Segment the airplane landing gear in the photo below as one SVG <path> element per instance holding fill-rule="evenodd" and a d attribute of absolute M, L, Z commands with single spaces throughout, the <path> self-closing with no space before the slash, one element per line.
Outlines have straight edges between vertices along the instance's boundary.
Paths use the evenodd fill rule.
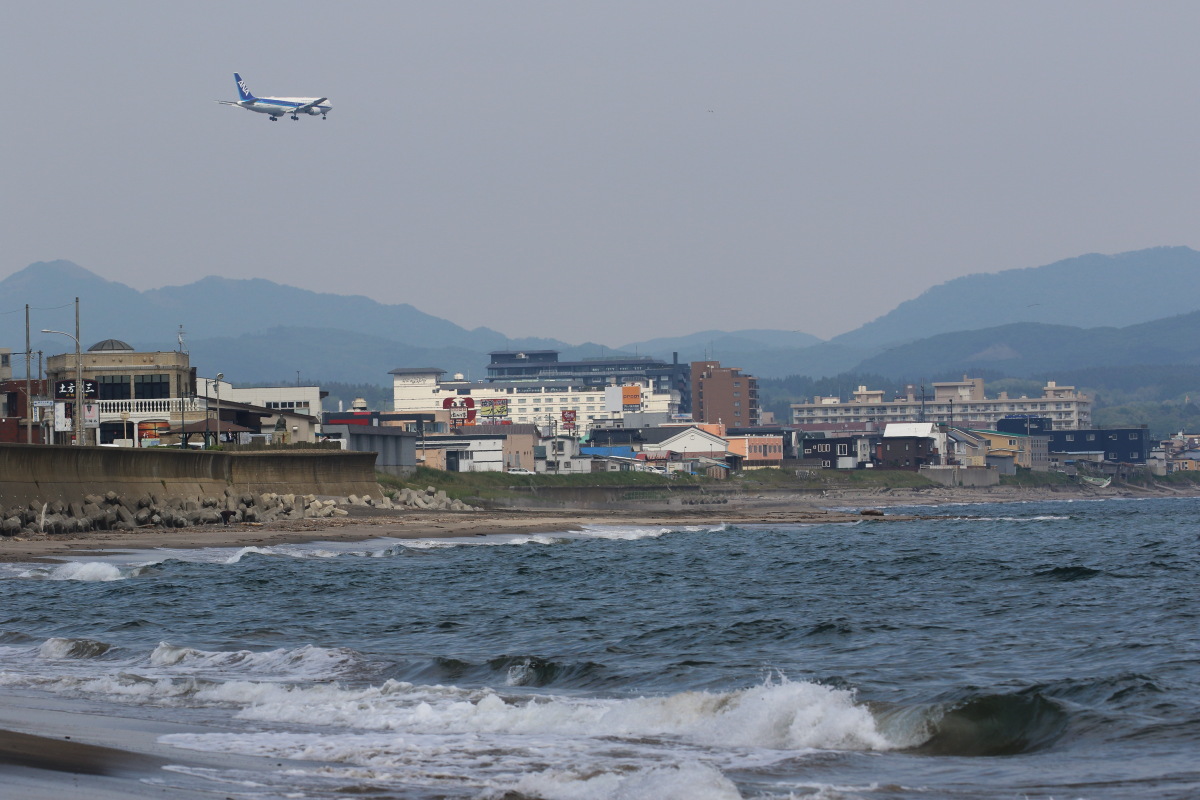
<path fill-rule="evenodd" d="M 278 118 L 277 117 L 272 115 L 273 116 L 269 116 L 270 121 L 277 121 Z"/>
<path fill-rule="evenodd" d="M 299 118 L 298 115 L 294 114 L 290 116 L 292 120 L 297 120 L 297 122 Z"/>

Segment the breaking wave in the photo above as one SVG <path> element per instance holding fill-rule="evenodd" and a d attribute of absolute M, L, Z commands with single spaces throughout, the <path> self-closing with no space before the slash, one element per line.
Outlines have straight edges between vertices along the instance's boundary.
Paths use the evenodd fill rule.
<path fill-rule="evenodd" d="M 20 574 L 20 578 L 61 581 L 102 582 L 123 580 L 140 575 L 145 567 L 124 567 L 102 562 L 70 562 L 52 567 L 41 566 L 30 569 Z"/>
<path fill-rule="evenodd" d="M 1002 756 L 1038 751 L 1049 747 L 1064 734 L 1070 717 L 1063 705 L 1034 690 L 1013 694 L 984 694 L 970 695 L 954 701 L 875 711 L 880 729 L 889 739 L 914 752 L 942 756 Z"/>

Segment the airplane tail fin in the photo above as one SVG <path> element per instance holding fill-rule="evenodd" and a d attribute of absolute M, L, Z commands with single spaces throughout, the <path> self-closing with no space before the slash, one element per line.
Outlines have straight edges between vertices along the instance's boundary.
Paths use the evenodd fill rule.
<path fill-rule="evenodd" d="M 243 101 L 254 101 L 256 99 L 249 89 L 247 83 L 242 79 L 238 73 L 234 73 L 235 80 L 238 88 L 239 99 Z"/>

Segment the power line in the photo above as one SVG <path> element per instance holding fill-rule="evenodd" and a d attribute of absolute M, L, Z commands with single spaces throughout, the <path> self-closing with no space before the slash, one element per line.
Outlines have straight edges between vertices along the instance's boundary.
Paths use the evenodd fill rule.
<path fill-rule="evenodd" d="M 66 304 L 54 307 L 39 307 L 29 306 L 29 310 L 56 310 L 71 307 L 73 303 Z M 9 311 L 0 311 L 0 314 L 8 314 L 17 313 L 25 311 L 25 307 L 23 307 Z"/>

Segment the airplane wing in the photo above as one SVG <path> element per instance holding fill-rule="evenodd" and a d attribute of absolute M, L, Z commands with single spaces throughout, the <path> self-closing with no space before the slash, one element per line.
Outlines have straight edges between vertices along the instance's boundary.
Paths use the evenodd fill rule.
<path fill-rule="evenodd" d="M 324 102 L 329 98 L 326 97 L 322 97 L 317 99 L 296 108 L 295 113 L 305 112 L 318 105 Z"/>
<path fill-rule="evenodd" d="M 238 105 L 238 103 L 233 101 L 228 101 L 216 100 L 219 104 L 232 105 Z"/>

